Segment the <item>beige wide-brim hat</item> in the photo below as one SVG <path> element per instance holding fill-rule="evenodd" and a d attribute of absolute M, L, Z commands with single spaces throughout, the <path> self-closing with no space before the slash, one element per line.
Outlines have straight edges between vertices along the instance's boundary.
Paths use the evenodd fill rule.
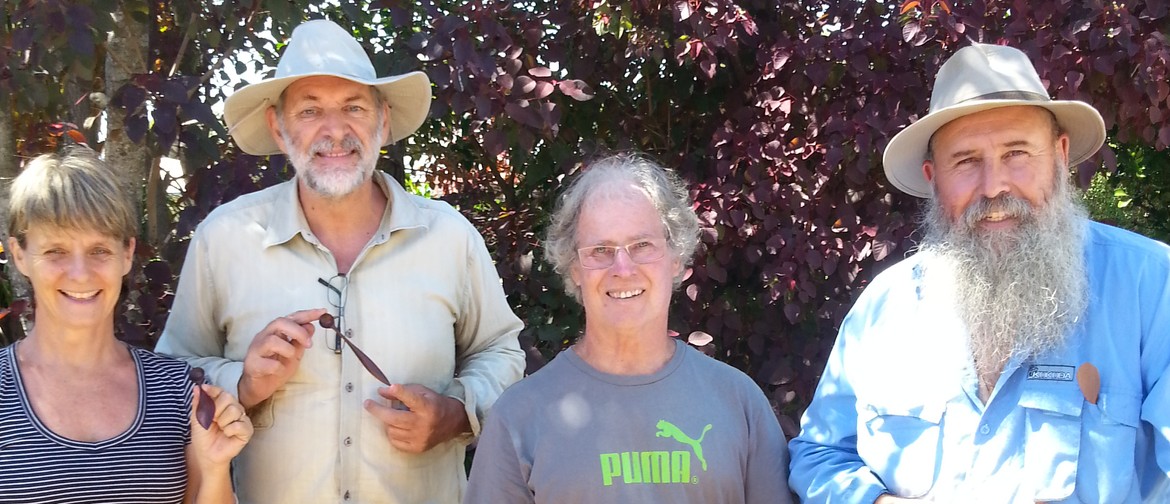
<path fill-rule="evenodd" d="M 305 22 L 295 28 L 284 52 L 279 61 L 274 78 L 248 85 L 238 90 L 225 100 L 224 116 L 229 132 L 242 151 L 255 155 L 269 155 L 282 153 L 269 132 L 265 111 L 276 103 L 284 89 L 298 79 L 315 76 L 332 76 L 375 87 L 384 95 L 390 107 L 390 133 L 384 146 L 396 142 L 414 133 L 426 119 L 430 107 L 431 95 L 430 81 L 424 73 L 417 72 L 378 78 L 368 55 L 350 33 L 331 21 L 321 19 Z"/>
<path fill-rule="evenodd" d="M 1034 67 L 1024 53 L 1012 47 L 986 44 L 973 44 L 958 51 L 942 65 L 937 75 L 931 98 L 929 114 L 899 132 L 884 150 L 883 163 L 887 178 L 897 188 L 908 194 L 923 198 L 929 197 L 932 191 L 922 169 L 931 138 L 938 129 L 955 119 L 978 112 L 1001 107 L 1027 105 L 1043 107 L 1054 114 L 1059 125 L 1069 137 L 1069 162 L 1071 167 L 1089 158 L 1102 146 L 1106 135 L 1104 122 L 1098 111 L 1085 102 L 1051 100 Z"/>

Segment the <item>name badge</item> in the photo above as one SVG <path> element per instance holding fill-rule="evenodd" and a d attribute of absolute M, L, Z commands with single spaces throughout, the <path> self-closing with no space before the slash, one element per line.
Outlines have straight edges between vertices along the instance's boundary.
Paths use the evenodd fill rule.
<path fill-rule="evenodd" d="M 1027 375 L 1027 380 L 1054 381 L 1073 381 L 1074 375 L 1074 367 L 1061 365 L 1048 365 L 1036 364 L 1029 367 Z"/>

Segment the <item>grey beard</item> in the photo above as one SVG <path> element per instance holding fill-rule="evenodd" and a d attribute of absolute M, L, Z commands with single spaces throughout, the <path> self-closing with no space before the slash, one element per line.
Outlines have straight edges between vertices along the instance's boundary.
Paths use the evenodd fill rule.
<path fill-rule="evenodd" d="M 927 281 L 953 296 L 958 314 L 969 331 L 969 348 L 979 371 L 999 370 L 1013 356 L 1026 358 L 1061 346 L 1087 306 L 1088 291 L 1083 249 L 1088 216 L 1062 171 L 1058 170 L 1054 190 L 1047 203 L 1040 209 L 1033 209 L 1026 200 L 1005 194 L 991 200 L 985 198 L 971 204 L 955 224 L 935 199 L 929 200 L 922 219 L 925 235 L 920 249 L 928 254 Z M 986 232 L 975 226 L 991 210 L 1003 211 L 1017 219 L 1018 225 L 1009 231 Z"/>
<path fill-rule="evenodd" d="M 358 151 L 360 158 L 357 163 L 357 171 L 351 174 L 331 174 L 323 176 L 312 173 L 311 163 L 315 152 L 332 151 L 335 141 L 328 139 L 322 139 L 315 142 L 304 152 L 298 151 L 293 147 L 294 143 L 281 120 L 280 125 L 280 133 L 285 143 L 290 149 L 286 156 L 295 169 L 297 178 L 303 180 L 308 187 L 316 193 L 328 199 L 337 199 L 347 196 L 367 181 L 372 175 L 376 167 L 379 153 L 379 148 L 366 149 L 356 137 L 348 134 L 338 141 L 342 148 Z M 383 130 L 380 119 L 373 138 L 381 138 Z"/>

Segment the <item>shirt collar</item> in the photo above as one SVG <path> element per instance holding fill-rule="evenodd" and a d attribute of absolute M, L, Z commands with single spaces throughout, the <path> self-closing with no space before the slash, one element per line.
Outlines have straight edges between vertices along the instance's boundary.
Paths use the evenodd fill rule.
<path fill-rule="evenodd" d="M 309 242 L 318 243 L 309 227 L 298 197 L 298 184 L 295 178 L 273 187 L 276 193 L 271 206 L 264 246 L 269 247 L 286 243 L 299 233 Z M 418 205 L 398 182 L 385 172 L 374 171 L 373 180 L 386 196 L 389 203 L 379 225 L 379 231 L 372 241 L 376 244 L 386 241 L 392 232 L 405 229 L 428 227 Z"/>

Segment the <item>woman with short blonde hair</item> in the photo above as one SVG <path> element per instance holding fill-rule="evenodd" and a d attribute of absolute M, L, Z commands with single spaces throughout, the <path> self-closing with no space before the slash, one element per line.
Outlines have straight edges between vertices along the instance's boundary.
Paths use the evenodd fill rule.
<path fill-rule="evenodd" d="M 11 185 L 8 245 L 13 264 L 30 280 L 34 294 L 35 322 L 27 337 L 0 350 L 0 501 L 7 504 L 68 502 L 205 503 L 234 503 L 229 471 L 230 462 L 252 435 L 252 427 L 242 407 L 230 395 L 211 385 L 192 386 L 187 364 L 121 343 L 115 336 L 115 312 L 125 275 L 131 270 L 137 225 L 131 197 L 117 182 L 116 174 L 88 148 L 72 147 L 59 154 L 41 156 L 31 161 Z M 207 427 L 195 422 L 194 411 L 201 401 L 205 410 Z"/>

